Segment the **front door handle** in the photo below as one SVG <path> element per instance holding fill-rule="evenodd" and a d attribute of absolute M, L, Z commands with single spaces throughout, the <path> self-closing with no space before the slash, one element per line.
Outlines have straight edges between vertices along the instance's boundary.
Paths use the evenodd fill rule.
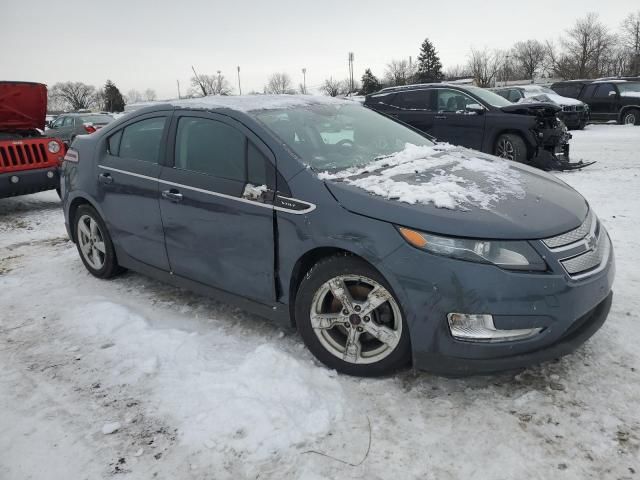
<path fill-rule="evenodd" d="M 442 120 L 446 120 L 447 118 L 447 116 L 445 115 L 437 115 L 436 114 L 435 119 Z"/>
<path fill-rule="evenodd" d="M 99 176 L 99 181 L 104 184 L 111 184 L 115 181 L 114 180 L 110 173 L 101 173 Z"/>
<path fill-rule="evenodd" d="M 182 201 L 183 197 L 183 195 L 176 189 L 169 189 L 171 190 L 166 190 L 161 193 L 162 197 L 173 202 L 178 202 Z"/>

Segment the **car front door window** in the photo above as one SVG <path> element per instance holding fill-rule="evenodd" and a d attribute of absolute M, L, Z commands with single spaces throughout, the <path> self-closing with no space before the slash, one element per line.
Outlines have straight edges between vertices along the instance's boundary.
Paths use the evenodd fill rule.
<path fill-rule="evenodd" d="M 442 112 L 462 114 L 466 113 L 466 107 L 470 104 L 477 104 L 478 101 L 459 91 L 444 89 L 440 89 L 438 92 L 438 110 Z"/>

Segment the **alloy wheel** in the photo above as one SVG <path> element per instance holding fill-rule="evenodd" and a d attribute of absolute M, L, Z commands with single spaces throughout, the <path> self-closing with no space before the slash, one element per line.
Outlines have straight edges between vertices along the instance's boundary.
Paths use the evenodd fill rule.
<path fill-rule="evenodd" d="M 635 125 L 636 123 L 636 117 L 635 113 L 631 112 L 625 115 L 623 123 L 626 125 Z"/>
<path fill-rule="evenodd" d="M 513 144 L 508 139 L 504 138 L 498 142 L 496 153 L 498 157 L 504 158 L 510 160 L 515 160 L 515 149 Z"/>
<path fill-rule="evenodd" d="M 312 300 L 310 318 L 313 331 L 324 348 L 335 357 L 353 364 L 369 364 L 381 361 L 394 351 L 400 341 L 402 333 L 402 316 L 399 306 L 390 292 L 377 282 L 367 277 L 356 275 L 340 275 L 325 282 L 316 292 Z"/>
<path fill-rule="evenodd" d="M 77 225 L 77 238 L 83 257 L 90 266 L 96 270 L 102 269 L 105 264 L 106 248 L 103 234 L 97 221 L 89 215 L 84 214 L 79 218 Z"/>

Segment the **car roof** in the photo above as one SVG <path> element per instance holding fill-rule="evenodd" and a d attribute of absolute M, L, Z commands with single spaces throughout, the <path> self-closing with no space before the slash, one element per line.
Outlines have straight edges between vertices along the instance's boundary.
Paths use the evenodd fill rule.
<path fill-rule="evenodd" d="M 161 103 L 177 108 L 184 108 L 206 110 L 228 109 L 245 113 L 252 111 L 263 110 L 285 109 L 303 106 L 318 105 L 356 105 L 359 103 L 348 100 L 325 96 L 303 95 L 238 95 L 228 96 L 213 95 L 204 97 L 187 99 L 172 100 Z"/>
<path fill-rule="evenodd" d="M 417 90 L 425 88 L 436 88 L 440 87 L 449 88 L 456 88 L 464 90 L 468 89 L 470 87 L 476 87 L 471 85 L 466 85 L 451 83 L 444 82 L 440 83 L 426 83 L 406 85 L 401 86 L 387 87 L 371 94 L 371 96 L 384 95 L 404 91 Z"/>

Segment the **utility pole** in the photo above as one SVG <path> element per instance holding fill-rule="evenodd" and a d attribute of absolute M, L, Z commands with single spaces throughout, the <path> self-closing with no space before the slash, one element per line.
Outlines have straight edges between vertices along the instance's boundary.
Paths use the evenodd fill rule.
<path fill-rule="evenodd" d="M 179 80 L 176 80 L 177 84 L 178 99 L 181 99 L 180 87 Z"/>
<path fill-rule="evenodd" d="M 302 68 L 303 80 L 303 93 L 306 94 L 307 94 L 306 83 L 306 68 Z"/>
<path fill-rule="evenodd" d="M 240 66 L 237 66 L 238 83 L 239 95 L 242 95 L 241 85 L 240 78 Z"/>
<path fill-rule="evenodd" d="M 353 67 L 354 57 L 354 53 L 349 51 L 348 56 L 349 71 L 350 87 L 350 91 L 349 93 L 353 92 L 354 88 Z"/>
<path fill-rule="evenodd" d="M 505 58 L 504 77 L 504 86 L 507 86 L 509 70 L 509 55 L 507 54 Z"/>
<path fill-rule="evenodd" d="M 216 95 L 220 95 L 221 93 L 221 70 L 217 70 L 217 75 L 218 75 L 217 79 L 217 83 L 216 87 L 217 92 L 215 92 Z"/>

